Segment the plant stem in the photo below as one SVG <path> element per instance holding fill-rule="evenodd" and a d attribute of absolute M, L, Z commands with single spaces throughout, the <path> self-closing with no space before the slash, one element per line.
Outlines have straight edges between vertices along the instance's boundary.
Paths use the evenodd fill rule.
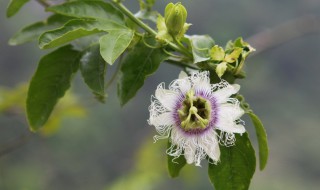
<path fill-rule="evenodd" d="M 245 60 L 243 59 L 240 63 L 236 69 L 234 73 L 234 75 L 237 75 L 241 72 L 244 65 Z"/>
<path fill-rule="evenodd" d="M 193 64 L 188 64 L 180 61 L 174 58 L 175 57 L 171 57 L 167 60 L 166 61 L 167 63 L 181 67 L 187 67 L 193 69 L 199 70 L 200 68 L 197 66 Z"/>
<path fill-rule="evenodd" d="M 117 0 L 113 0 L 112 2 L 114 6 L 115 6 L 124 14 L 128 17 L 139 26 L 145 30 L 147 32 L 154 36 L 158 35 L 156 34 L 158 33 L 143 22 L 137 18 L 121 3 Z M 168 45 L 173 49 L 176 51 L 181 53 L 189 57 L 191 57 L 191 56 L 190 52 L 186 51 L 185 48 L 183 48 L 179 46 L 174 43 L 170 42 L 168 42 Z"/>

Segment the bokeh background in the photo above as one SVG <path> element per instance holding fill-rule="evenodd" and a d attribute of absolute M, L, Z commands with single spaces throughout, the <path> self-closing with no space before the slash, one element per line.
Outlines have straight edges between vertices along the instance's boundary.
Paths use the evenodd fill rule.
<path fill-rule="evenodd" d="M 0 105 L 6 97 L 17 105 L 0 113 L 0 190 L 7 190 L 115 190 L 155 190 L 166 189 L 171 190 L 182 189 L 191 190 L 195 189 L 204 190 L 212 188 L 207 176 L 207 165 L 203 164 L 201 168 L 192 166 L 188 166 L 182 170 L 180 178 L 170 179 L 166 172 L 165 147 L 166 141 L 153 144 L 152 137 L 156 133 L 153 127 L 147 126 L 149 99 L 160 82 L 168 83 L 177 77 L 179 69 L 164 62 L 155 74 L 147 79 L 145 85 L 133 100 L 121 108 L 116 95 L 116 83 L 108 89 L 108 97 L 105 105 L 97 102 L 86 87 L 80 76 L 76 76 L 70 97 L 55 116 L 53 123 L 59 125 L 59 129 L 35 134 L 29 133 L 24 114 L 20 108 L 26 91 L 22 84 L 29 81 L 41 56 L 48 52 L 39 50 L 36 42 L 14 47 L 8 46 L 7 42 L 12 34 L 25 25 L 45 18 L 47 13 L 33 0 L 29 3 L 15 16 L 9 19 L 5 18 L 5 10 L 9 0 L 1 0 L 0 8 Z M 250 190 L 281 190 L 286 189 L 297 190 L 306 189 L 311 190 L 320 188 L 320 105 L 319 101 L 320 91 L 320 0 L 255 0 L 181 0 L 188 10 L 188 22 L 193 23 L 188 34 L 209 34 L 215 39 L 216 43 L 223 46 L 228 40 L 241 36 L 248 40 L 259 51 L 248 59 L 246 69 L 248 79 L 238 82 L 242 85 L 241 92 L 264 123 L 267 130 L 270 147 L 270 155 L 269 162 L 265 170 L 261 172 L 257 169 Z M 257 147 L 252 124 L 245 118 L 253 144 Z M 138 11 L 138 3 L 134 0 L 128 0 L 124 3 L 134 11 Z M 158 0 L 155 8 L 162 13 L 167 0 Z M 107 72 L 109 79 L 112 72 Z"/>

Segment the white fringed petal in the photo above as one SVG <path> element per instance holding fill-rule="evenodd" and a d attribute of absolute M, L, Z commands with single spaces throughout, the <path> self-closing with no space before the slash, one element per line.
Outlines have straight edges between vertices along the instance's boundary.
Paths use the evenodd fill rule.
<path fill-rule="evenodd" d="M 209 72 L 205 71 L 206 72 L 196 72 L 192 73 L 191 77 L 191 81 L 193 85 L 193 87 L 197 95 L 197 92 L 202 92 L 207 95 L 211 94 L 211 87 L 209 75 Z"/>
<path fill-rule="evenodd" d="M 163 126 L 167 126 L 174 125 L 174 119 L 172 117 L 172 113 L 170 112 L 167 112 L 163 113 L 159 115 L 150 116 L 149 123 L 150 125 L 154 125 L 155 127 L 163 125 Z"/>
<path fill-rule="evenodd" d="M 155 96 L 164 107 L 171 111 L 175 106 L 178 96 L 177 92 L 165 89 L 164 88 L 164 83 L 160 83 L 162 84 L 158 85 L 157 89 L 155 93 Z"/>
<path fill-rule="evenodd" d="M 216 128 L 222 131 L 229 133 L 239 133 L 241 134 L 245 132 L 245 130 L 244 126 L 240 124 L 236 124 L 234 121 L 228 120 L 221 120 L 216 124 Z"/>
<path fill-rule="evenodd" d="M 191 164 L 195 162 L 195 155 L 196 151 L 195 153 L 196 149 L 195 146 L 193 144 L 189 144 L 191 145 L 185 147 L 184 150 L 184 155 L 186 160 L 188 164 Z"/>
<path fill-rule="evenodd" d="M 210 131 L 209 131 L 205 134 L 204 134 L 202 138 L 199 138 L 199 145 L 203 148 L 205 152 L 213 161 L 215 163 L 219 161 L 220 155 L 219 142 L 217 136 L 217 135 L 213 129 Z"/>
<path fill-rule="evenodd" d="M 191 82 L 190 84 L 189 78 L 178 78 L 180 79 L 174 80 L 171 84 L 170 82 L 169 89 L 171 90 L 182 94 L 186 94 L 191 88 Z"/>
<path fill-rule="evenodd" d="M 238 119 L 244 114 L 244 110 L 237 104 L 234 104 L 228 103 L 227 104 L 223 104 L 219 106 L 219 116 L 218 116 L 221 121 L 221 119 L 225 119 L 229 120 L 234 121 Z"/>
<path fill-rule="evenodd" d="M 236 84 L 231 85 L 229 84 L 225 81 L 222 82 L 217 85 L 221 84 L 225 85 L 221 88 L 220 88 L 214 92 L 213 93 L 214 97 L 217 99 L 217 103 L 223 103 L 227 102 L 230 96 L 237 93 L 240 89 L 240 85 Z M 226 84 L 223 84 L 224 83 Z"/>

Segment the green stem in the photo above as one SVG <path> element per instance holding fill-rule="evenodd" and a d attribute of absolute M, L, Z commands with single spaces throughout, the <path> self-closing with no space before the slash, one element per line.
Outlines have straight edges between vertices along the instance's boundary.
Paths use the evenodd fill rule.
<path fill-rule="evenodd" d="M 244 65 L 245 60 L 243 60 L 245 59 L 241 60 L 240 64 L 239 64 L 234 73 L 234 75 L 237 75 L 241 73 L 239 72 L 241 72 Z"/>
<path fill-rule="evenodd" d="M 147 32 L 154 36 L 158 35 L 156 34 L 158 33 L 143 22 L 134 16 L 133 13 L 128 10 L 123 4 L 118 1 L 120 0 L 113 0 L 112 2 L 115 7 L 116 7 L 124 14 L 139 26 L 145 30 Z M 173 49 L 176 51 L 181 53 L 189 57 L 191 57 L 191 55 L 186 49 L 179 46 L 174 43 L 170 42 L 168 42 L 168 45 Z"/>
<path fill-rule="evenodd" d="M 190 64 L 182 62 L 179 60 L 178 61 L 175 57 L 171 57 L 167 60 L 166 61 L 167 63 L 181 67 L 184 67 L 182 68 L 187 67 L 193 69 L 199 70 L 201 69 L 197 66 L 193 64 Z"/>
<path fill-rule="evenodd" d="M 192 57 L 192 55 L 187 49 L 184 45 L 183 47 L 183 45 L 179 40 L 178 41 L 176 37 L 173 37 L 175 43 L 185 52 L 187 53 L 185 54 L 189 56 L 187 57 Z"/>

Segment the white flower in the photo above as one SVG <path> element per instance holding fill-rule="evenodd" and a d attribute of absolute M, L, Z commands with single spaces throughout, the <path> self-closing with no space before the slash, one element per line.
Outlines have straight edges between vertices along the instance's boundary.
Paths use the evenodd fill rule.
<path fill-rule="evenodd" d="M 167 150 L 167 154 L 176 158 L 182 155 L 184 155 L 188 164 L 196 163 L 194 164 L 200 167 L 200 161 L 208 156 L 215 163 L 219 161 L 220 155 L 219 142 L 225 146 L 229 146 L 233 145 L 235 141 L 235 137 L 234 133 L 244 133 L 245 129 L 240 118 L 245 112 L 240 108 L 238 100 L 234 98 L 230 98 L 231 95 L 235 94 L 239 91 L 240 86 L 235 84 L 231 85 L 227 82 L 223 80 L 217 84 L 210 84 L 209 71 L 203 72 L 194 72 L 188 77 L 185 73 L 181 73 L 178 79 L 171 82 L 168 90 L 164 88 L 164 83 L 160 84 L 151 99 L 151 104 L 149 108 L 150 116 L 148 123 L 154 126 L 159 134 L 154 137 L 155 141 L 159 139 L 170 138 L 172 146 Z M 219 135 L 216 131 L 216 129 L 220 130 Z"/>

